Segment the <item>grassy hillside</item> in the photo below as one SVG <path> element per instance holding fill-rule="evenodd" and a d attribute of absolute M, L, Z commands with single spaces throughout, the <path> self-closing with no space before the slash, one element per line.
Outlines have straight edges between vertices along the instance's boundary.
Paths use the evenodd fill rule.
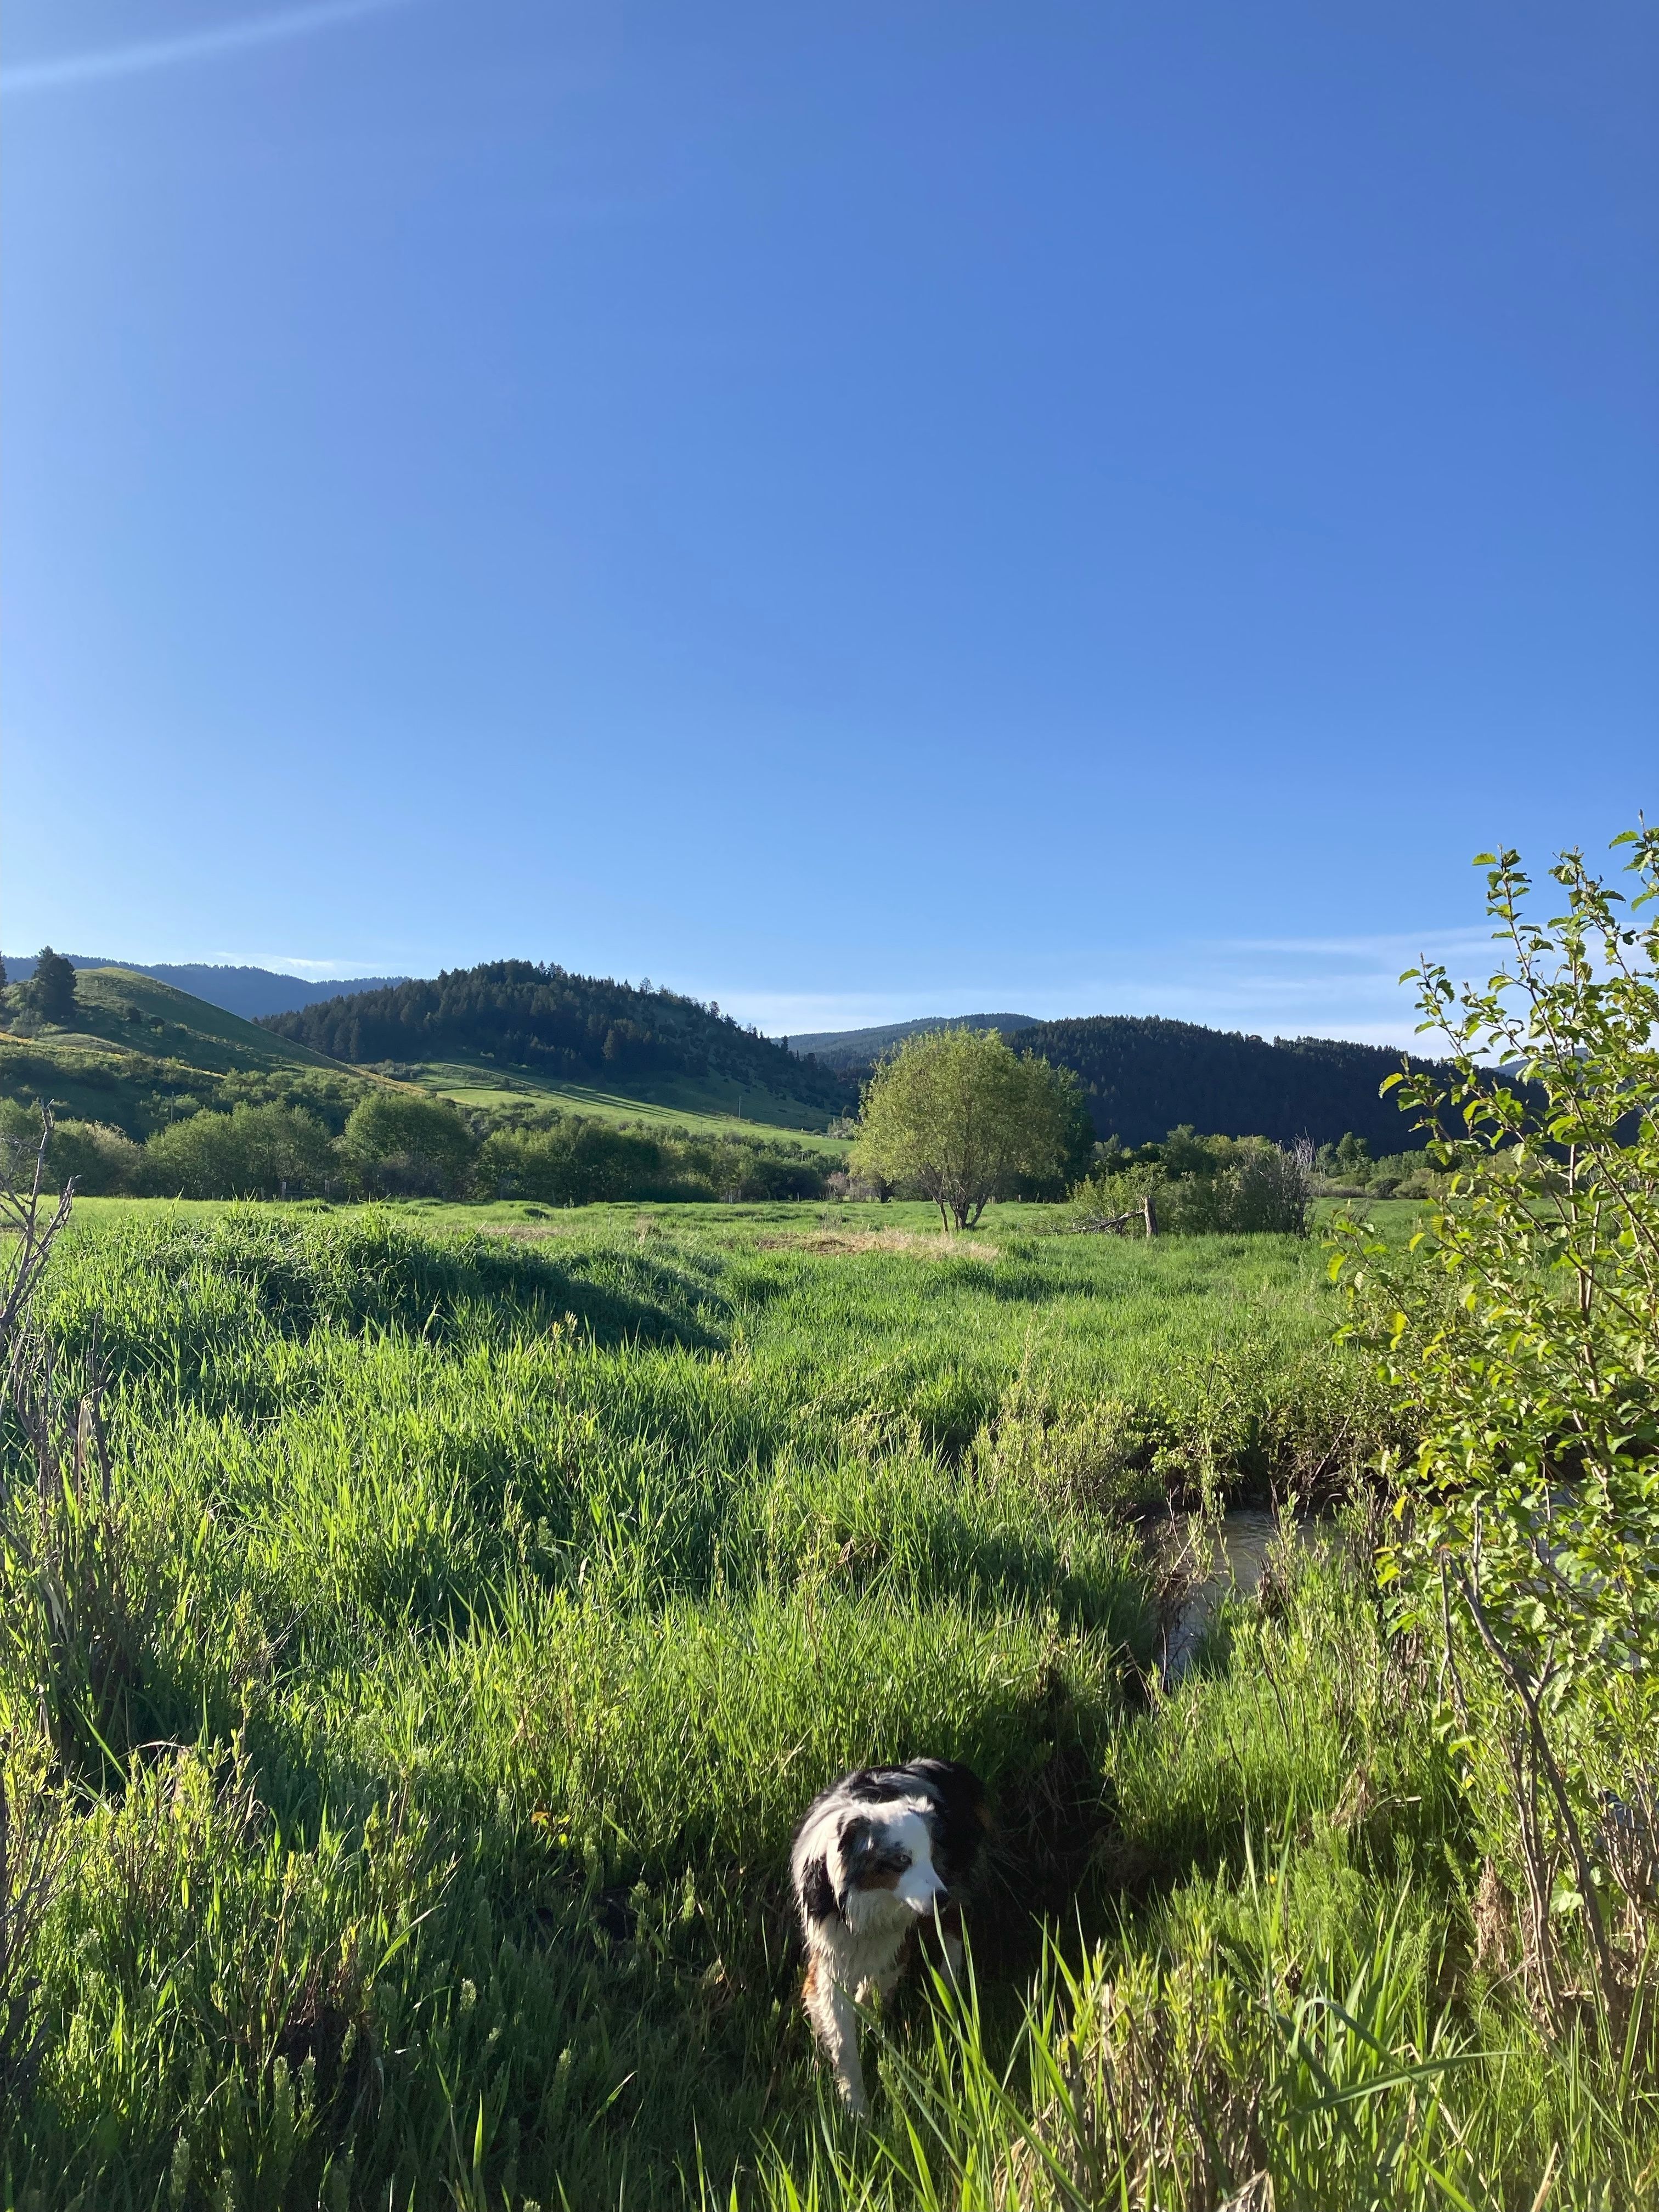
<path fill-rule="evenodd" d="M 779 1045 L 708 1006 L 673 993 L 572 975 L 556 966 L 511 961 L 445 973 L 434 979 L 340 999 L 266 1021 L 266 1029 L 357 1066 L 415 1066 L 458 1063 L 550 1085 L 573 1085 L 690 1112 L 735 1111 L 739 1094 L 754 1102 L 752 1117 L 783 1127 L 823 1127 L 844 1101 L 842 1089 L 830 1073 L 809 1068 Z"/>
<path fill-rule="evenodd" d="M 0 2101 L 0 2171 L 19 2206 L 453 2207 L 799 2208 L 860 2212 L 1276 2203 L 1283 2212 L 1650 2204 L 1658 2145 L 1644 2041 L 1619 2084 L 1589 2039 L 1548 2051 L 1513 1976 L 1514 1931 L 1475 1921 L 1488 1818 L 1436 1726 L 1432 1669 L 1385 1633 L 1358 1521 L 1343 1546 L 1277 1553 L 1261 1600 L 1226 1607 L 1184 1680 L 1157 1687 L 1161 1567 L 1137 1516 L 1198 1494 L 1350 1478 L 1382 1433 L 1364 1365 L 1329 1343 L 1337 1306 L 1316 1246 L 1263 1239 L 1152 1245 L 1038 1234 L 1041 1210 L 1012 1208 L 977 1240 L 826 1224 L 817 1208 L 665 1224 L 633 1212 L 524 1223 L 544 1238 L 440 1234 L 389 1213 L 110 1206 L 89 1210 L 56 1262 L 41 1313 L 71 1368 L 97 1324 L 112 1389 L 111 1504 L 89 1486 L 64 1538 L 65 1606 L 19 1551 L 0 1592 L 0 1711 L 14 1841 L 50 1869 L 15 1966 L 44 2039 L 27 2093 Z M 855 2132 L 830 2111 L 799 2012 L 783 1871 L 791 1826 L 814 1790 L 848 1765 L 928 1751 L 970 1759 L 989 1784 L 998 1821 L 966 2008 L 913 1984 L 868 2037 L 876 2124 Z M 7 1474 L 33 1483 L 21 1438 L 3 1435 Z M 1075 1989 L 1042 1951 L 1044 1915 Z"/>
<path fill-rule="evenodd" d="M 547 1077 L 480 1060 L 380 1063 L 376 1072 L 454 1101 L 510 1118 L 523 1110 L 548 1105 L 573 1115 L 657 1130 L 684 1129 L 702 1136 L 752 1136 L 768 1132 L 786 1132 L 827 1154 L 844 1154 L 847 1140 L 825 1134 L 832 1117 L 827 1109 L 714 1077 L 641 1079 L 632 1090 Z"/>
<path fill-rule="evenodd" d="M 277 1098 L 315 1107 L 336 1127 L 376 1078 L 343 1066 L 305 1044 L 275 1036 L 229 1012 L 135 970 L 108 967 L 76 974 L 76 1012 L 71 1025 L 45 1024 L 24 1009 L 15 985 L 1 994 L 0 1096 L 28 1103 L 47 1097 L 69 1118 L 108 1123 L 140 1139 L 183 1112 Z"/>
<path fill-rule="evenodd" d="M 72 1026 L 46 1025 L 21 1010 L 15 988 L 6 994 L 15 1029 L 0 1030 L 0 1096 L 27 1103 L 47 1097 L 64 1118 L 106 1123 L 141 1139 L 185 1113 L 274 1100 L 312 1108 L 336 1134 L 357 1099 L 389 1080 L 413 1086 L 509 1121 L 546 1108 L 586 1119 L 717 1139 L 787 1131 L 812 1149 L 839 1158 L 845 1144 L 823 1134 L 830 1117 L 823 1108 L 749 1088 L 718 1074 L 641 1077 L 633 1091 L 552 1077 L 539 1070 L 513 1071 L 483 1058 L 349 1068 L 304 1042 L 252 1023 L 137 971 L 109 967 L 77 975 L 77 1012 Z"/>
<path fill-rule="evenodd" d="M 54 1040 L 66 1046 L 125 1048 L 156 1056 L 179 1058 L 216 1071 L 290 1066 L 330 1067 L 340 1065 L 307 1044 L 273 1034 L 237 1015 L 135 969 L 113 967 L 78 971 L 76 978 L 77 1018 L 74 1027 L 53 1030 Z"/>

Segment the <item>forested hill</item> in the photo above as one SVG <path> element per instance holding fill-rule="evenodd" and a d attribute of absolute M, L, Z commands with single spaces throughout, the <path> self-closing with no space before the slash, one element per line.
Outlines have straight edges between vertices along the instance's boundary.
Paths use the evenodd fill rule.
<path fill-rule="evenodd" d="M 844 1074 L 866 1077 L 875 1063 L 893 1048 L 911 1036 L 947 1028 L 964 1026 L 977 1030 L 993 1027 L 1009 1037 L 1032 1026 L 1036 1018 L 1011 1013 L 976 1013 L 945 1017 L 922 1017 L 905 1022 L 848 1031 L 797 1035 L 786 1041 L 797 1056 L 811 1056 L 818 1065 Z"/>
<path fill-rule="evenodd" d="M 1017 1046 L 1074 1070 L 1082 1082 L 1097 1136 L 1116 1135 L 1131 1146 L 1159 1139 L 1183 1122 L 1206 1134 L 1264 1135 L 1286 1144 L 1305 1135 L 1316 1144 L 1338 1141 L 1347 1131 L 1366 1139 L 1374 1154 L 1398 1153 L 1421 1142 L 1391 1093 L 1379 1097 L 1379 1085 L 1403 1064 L 1400 1050 L 1343 1041 L 1311 1038 L 1265 1040 L 1161 1018 L 1133 1016 L 1080 1018 L 1036 1024 L 1019 1032 Z"/>
<path fill-rule="evenodd" d="M 666 992 L 574 975 L 556 965 L 505 960 L 333 1000 L 264 1019 L 261 1027 L 355 1065 L 481 1056 L 550 1079 L 616 1085 L 669 1076 L 723 1079 L 832 1109 L 844 1103 L 843 1089 L 834 1078 L 711 1006 Z"/>

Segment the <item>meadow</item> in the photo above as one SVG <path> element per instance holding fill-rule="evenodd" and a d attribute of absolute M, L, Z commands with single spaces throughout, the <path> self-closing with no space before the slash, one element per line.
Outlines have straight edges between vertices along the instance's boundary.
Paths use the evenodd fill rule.
<path fill-rule="evenodd" d="M 1340 1309 L 1318 1237 L 1135 1241 L 1060 1233 L 1057 1211 L 1001 1206 L 974 1238 L 941 1238 L 921 1206 L 233 1206 L 86 1202 L 53 1258 L 38 1312 L 65 1375 L 102 1370 L 111 1478 L 67 1497 L 54 1580 L 12 1549 L 0 1637 L 11 1907 L 0 1966 L 0 2191 L 8 2207 L 984 2206 L 1607 2206 L 1659 2202 L 1659 2131 L 1637 2027 L 1626 2055 L 1547 2043 L 1515 1994 L 1508 1937 L 1485 1887 L 1490 1817 L 1445 1741 L 1427 1662 L 1387 1632 L 1372 1576 L 1365 1473 L 1394 1417 L 1361 1358 L 1332 1342 Z M 859 2131 L 831 2108 L 799 2012 L 783 1869 L 792 1826 L 811 1793 L 848 1765 L 928 1751 L 969 1760 L 989 1784 L 998 1821 L 967 1996 L 913 1985 L 873 2037 L 876 2125 Z M 1247 1498 L 1334 1514 L 1328 1541 L 1285 1544 L 1258 1599 L 1227 1607 L 1182 1680 L 1159 1677 L 1171 1592 L 1170 1516 Z M 26 1533 L 31 1474 L 14 1433 L 6 1462 Z"/>
<path fill-rule="evenodd" d="M 548 1105 L 593 1119 L 654 1129 L 696 1132 L 702 1135 L 753 1136 L 757 1129 L 787 1133 L 824 1152 L 838 1165 L 845 1143 L 825 1135 L 832 1117 L 828 1110 L 719 1075 L 644 1078 L 626 1087 L 607 1087 L 572 1079 L 540 1076 L 521 1068 L 503 1069 L 486 1061 L 451 1060 L 386 1063 L 376 1071 L 463 1106 L 499 1115 Z"/>

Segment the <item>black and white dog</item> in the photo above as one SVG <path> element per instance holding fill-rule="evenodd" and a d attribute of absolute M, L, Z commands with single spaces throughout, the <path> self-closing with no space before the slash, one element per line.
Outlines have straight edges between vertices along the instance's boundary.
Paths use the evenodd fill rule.
<path fill-rule="evenodd" d="M 890 1994 L 902 1970 L 910 1938 L 921 1922 L 938 1919 L 952 1978 L 961 1961 L 959 1893 L 971 1873 L 989 1820 L 982 1784 L 967 1767 L 955 1762 L 924 1757 L 898 1767 L 857 1770 L 815 1798 L 795 1834 L 790 1868 L 808 1959 L 802 1998 L 815 2033 L 833 2066 L 840 2091 L 853 2112 L 868 2112 L 859 2053 L 855 2002 Z"/>

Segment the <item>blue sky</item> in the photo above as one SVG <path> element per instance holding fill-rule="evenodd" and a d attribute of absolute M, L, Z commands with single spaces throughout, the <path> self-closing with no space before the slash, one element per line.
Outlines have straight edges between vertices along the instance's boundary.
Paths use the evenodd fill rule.
<path fill-rule="evenodd" d="M 413 971 L 513 953 L 693 990 L 775 1031 L 946 1011 L 1163 1012 L 1265 1032 L 1407 1035 L 1395 974 L 1424 945 L 1481 964 L 1476 848 L 1600 844 L 1655 799 L 1659 695 L 1659 15 L 1648 4 L 1293 4 L 606 5 L 575 1 L 9 0 L 3 54 L 4 575 L 0 940 L 161 959 L 232 958 L 338 973 Z"/>

